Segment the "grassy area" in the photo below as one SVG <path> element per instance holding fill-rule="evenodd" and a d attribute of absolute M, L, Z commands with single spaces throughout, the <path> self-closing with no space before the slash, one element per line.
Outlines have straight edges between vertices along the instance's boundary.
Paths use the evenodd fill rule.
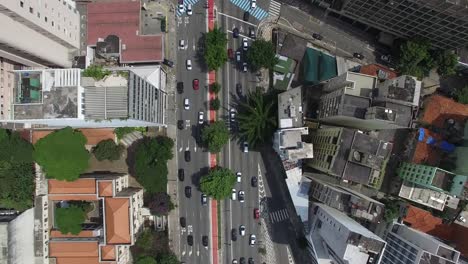
<path fill-rule="evenodd" d="M 389 159 L 388 157 L 383 163 L 382 168 L 380 172 L 380 173 L 379 177 L 374 185 L 374 188 L 378 190 L 380 190 L 382 184 L 386 173 L 386 169 Z"/>
<path fill-rule="evenodd" d="M 220 233 L 221 234 L 219 226 L 220 226 L 221 220 L 221 214 L 220 201 L 217 201 L 217 214 L 218 230 L 218 249 L 221 249 L 221 237 Z"/>
<path fill-rule="evenodd" d="M 146 127 L 119 127 L 115 129 L 114 132 L 119 140 L 123 138 L 125 135 L 130 133 L 134 131 L 139 131 L 143 133 L 147 132 L 146 131 Z"/>

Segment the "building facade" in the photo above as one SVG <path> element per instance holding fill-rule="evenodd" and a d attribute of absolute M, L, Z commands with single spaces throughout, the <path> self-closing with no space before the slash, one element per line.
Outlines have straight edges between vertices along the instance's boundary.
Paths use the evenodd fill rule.
<path fill-rule="evenodd" d="M 319 4 L 326 7 L 331 11 L 352 19 L 369 26 L 391 34 L 397 37 L 407 39 L 417 37 L 421 37 L 429 40 L 436 47 L 447 49 L 465 48 L 468 44 L 468 7 L 465 1 L 429 0 L 431 1 L 419 0 L 387 1 L 359 0 L 340 0 L 336 1 L 328 0 L 314 0 Z"/>
<path fill-rule="evenodd" d="M 0 34 L 0 56 L 22 64 L 33 67 L 41 67 L 45 66 L 52 67 L 71 67 L 74 53 L 79 48 L 80 26 L 80 15 L 75 8 L 75 3 L 70 0 L 45 1 L 23 0 L 19 1 L 13 0 L 5 0 L 0 2 L 0 23 L 2 26 L 2 34 Z"/>
<path fill-rule="evenodd" d="M 446 245 L 441 241 L 429 235 L 398 223 L 394 223 L 389 229 L 385 238 L 387 243 L 387 246 L 382 258 L 381 264 L 424 264 L 435 263 L 454 264 L 458 263 L 460 253 L 450 246 Z"/>

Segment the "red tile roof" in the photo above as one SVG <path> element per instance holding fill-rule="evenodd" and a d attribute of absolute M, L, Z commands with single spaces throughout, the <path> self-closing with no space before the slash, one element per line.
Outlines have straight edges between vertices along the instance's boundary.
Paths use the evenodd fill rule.
<path fill-rule="evenodd" d="M 88 27 L 87 44 L 94 47 L 100 38 L 104 39 L 109 35 L 115 35 L 119 37 L 121 41 L 121 54 L 120 63 L 135 63 L 163 61 L 163 35 L 157 35 L 145 36 L 139 35 L 140 21 L 140 1 L 122 1 L 120 2 L 96 2 L 87 4 L 88 16 Z M 125 50 L 123 47 L 125 44 Z"/>
<path fill-rule="evenodd" d="M 50 257 L 55 257 L 59 258 L 61 257 L 65 258 L 94 257 L 99 257 L 98 250 L 98 242 L 94 241 L 85 242 L 85 241 L 74 242 L 66 241 L 57 241 L 51 240 L 49 244 L 49 253 Z"/>
<path fill-rule="evenodd" d="M 113 192 L 113 185 L 112 181 L 99 181 L 98 186 L 99 196 L 104 197 L 109 196 L 107 197 L 112 197 L 114 193 Z"/>
<path fill-rule="evenodd" d="M 96 179 L 87 179 L 81 178 L 71 182 L 62 181 L 51 179 L 48 180 L 48 193 L 51 194 L 96 194 Z"/>
<path fill-rule="evenodd" d="M 105 198 L 105 210 L 106 232 L 106 239 L 107 244 L 131 244 L 130 231 L 130 225 L 129 198 Z"/>
<path fill-rule="evenodd" d="M 51 238 L 87 238 L 94 237 L 96 236 L 93 230 L 83 230 L 77 235 L 72 235 L 71 233 L 63 234 L 60 231 L 56 230 L 51 230 L 50 235 Z"/>
<path fill-rule="evenodd" d="M 377 76 L 379 70 L 386 72 L 388 74 L 387 78 L 390 79 L 396 78 L 397 77 L 397 73 L 386 67 L 382 65 L 378 64 L 371 64 L 367 65 L 361 66 L 360 71 L 360 73 L 373 76 Z"/>
<path fill-rule="evenodd" d="M 116 258 L 115 246 L 111 245 L 105 245 L 107 246 L 103 246 L 99 249 L 101 249 L 101 259 L 104 260 L 115 260 Z"/>

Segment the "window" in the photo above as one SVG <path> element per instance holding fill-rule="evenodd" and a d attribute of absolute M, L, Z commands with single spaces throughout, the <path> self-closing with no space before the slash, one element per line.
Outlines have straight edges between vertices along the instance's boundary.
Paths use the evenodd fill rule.
<path fill-rule="evenodd" d="M 48 20 L 48 18 L 46 17 L 44 17 L 45 22 L 49 21 Z"/>
<path fill-rule="evenodd" d="M 54 21 L 51 22 L 52 26 L 54 26 Z"/>
<path fill-rule="evenodd" d="M 39 11 L 37 14 L 38 19 L 39 18 L 41 17 Z"/>
<path fill-rule="evenodd" d="M 20 7 L 24 7 L 24 2 L 22 1 L 20 1 Z"/>
<path fill-rule="evenodd" d="M 29 7 L 29 12 L 31 13 L 35 12 L 34 11 L 32 7 Z"/>

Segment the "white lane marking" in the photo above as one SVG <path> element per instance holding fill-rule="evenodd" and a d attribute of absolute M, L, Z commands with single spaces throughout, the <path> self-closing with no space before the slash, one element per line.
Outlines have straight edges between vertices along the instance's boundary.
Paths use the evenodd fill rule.
<path fill-rule="evenodd" d="M 232 19 L 234 19 L 243 23 L 251 25 L 255 27 L 256 27 L 258 26 L 252 23 L 248 22 L 247 22 L 235 17 L 219 12 L 218 13 L 218 14 L 228 17 Z"/>
<path fill-rule="evenodd" d="M 184 257 L 186 253 L 186 245 L 184 245 L 184 248 L 182 254 Z"/>
<path fill-rule="evenodd" d="M 197 152 L 197 144 L 195 142 L 194 146 L 195 144 L 194 148 L 194 152 Z"/>
<path fill-rule="evenodd" d="M 197 50 L 196 49 L 196 41 L 194 37 L 193 42 L 193 51 Z"/>

